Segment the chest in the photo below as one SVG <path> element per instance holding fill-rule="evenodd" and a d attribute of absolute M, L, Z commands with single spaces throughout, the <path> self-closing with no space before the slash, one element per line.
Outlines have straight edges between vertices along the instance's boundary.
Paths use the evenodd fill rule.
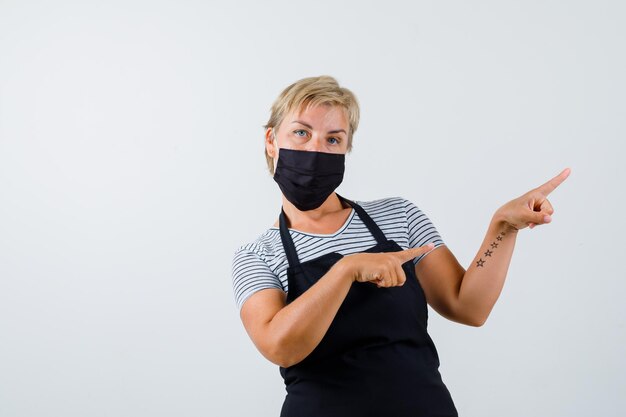
<path fill-rule="evenodd" d="M 361 252 L 377 243 L 375 239 L 364 225 L 360 221 L 356 220 L 340 234 L 332 238 L 323 238 L 295 232 L 290 232 L 299 258 L 301 262 L 309 262 L 318 258 L 334 252 L 345 255 Z M 289 292 L 287 272 L 289 266 L 287 258 L 279 237 L 278 236 L 274 247 L 275 251 L 273 258 L 269 259 L 270 268 L 278 276 L 284 291 Z M 408 234 L 406 228 L 383 224 L 381 228 L 388 238 L 395 241 L 402 249 L 408 249 Z"/>

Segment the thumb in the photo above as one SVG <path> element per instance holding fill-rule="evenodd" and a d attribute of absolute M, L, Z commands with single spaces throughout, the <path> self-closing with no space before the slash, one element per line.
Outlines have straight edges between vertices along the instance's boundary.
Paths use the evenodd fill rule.
<path fill-rule="evenodd" d="M 536 212 L 532 213 L 530 220 L 530 222 L 535 224 L 536 225 L 540 225 L 545 223 L 549 223 L 551 220 L 551 216 L 546 212 L 540 211 L 542 212 Z"/>
<path fill-rule="evenodd" d="M 406 249 L 395 253 L 398 253 L 401 261 L 403 263 L 421 255 L 428 252 L 433 249 L 435 245 L 431 242 L 426 245 L 418 247 Z"/>

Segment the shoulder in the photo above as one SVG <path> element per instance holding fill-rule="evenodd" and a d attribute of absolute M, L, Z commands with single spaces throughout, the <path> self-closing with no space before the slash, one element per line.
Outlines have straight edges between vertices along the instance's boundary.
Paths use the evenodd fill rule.
<path fill-rule="evenodd" d="M 353 200 L 358 204 L 365 208 L 366 207 L 372 208 L 374 209 L 382 207 L 388 207 L 402 205 L 406 201 L 403 197 L 397 196 L 392 196 L 388 197 L 384 197 L 375 199 L 365 200 Z"/>
<path fill-rule="evenodd" d="M 266 288 L 271 288 L 284 289 L 281 280 L 274 270 L 278 261 L 275 247 L 276 233 L 271 229 L 269 229 L 252 241 L 241 245 L 235 249 L 232 260 L 232 281 L 235 298 L 238 309 L 240 310 L 244 302 L 255 292 Z M 280 244 L 280 237 L 278 236 L 278 244 Z"/>
<path fill-rule="evenodd" d="M 253 240 L 240 245 L 234 250 L 233 257 L 233 262 L 234 264 L 244 258 L 249 258 L 253 257 L 267 262 L 269 258 L 274 255 L 277 241 L 280 241 L 279 233 L 274 229 L 268 229 L 253 239 Z"/>
<path fill-rule="evenodd" d="M 355 202 L 363 207 L 370 215 L 397 213 L 402 213 L 406 214 L 409 210 L 417 209 L 417 206 L 409 200 L 401 196 L 391 196 L 370 200 L 355 200 Z"/>
<path fill-rule="evenodd" d="M 370 200 L 355 200 L 374 220 L 382 226 L 391 225 L 398 226 L 402 223 L 409 233 L 409 242 L 414 244 L 419 243 L 421 245 L 425 238 L 432 238 L 436 240 L 441 240 L 441 237 L 429 216 L 414 202 L 402 196 L 394 196 Z"/>

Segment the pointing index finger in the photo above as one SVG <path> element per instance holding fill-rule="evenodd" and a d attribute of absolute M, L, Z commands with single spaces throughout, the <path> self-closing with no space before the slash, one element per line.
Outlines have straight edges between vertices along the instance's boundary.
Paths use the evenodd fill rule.
<path fill-rule="evenodd" d="M 542 185 L 538 187 L 538 190 L 542 192 L 545 195 L 547 195 L 553 191 L 570 175 L 571 169 L 566 167 L 563 171 Z"/>
<path fill-rule="evenodd" d="M 406 249 L 401 252 L 401 256 L 404 261 L 412 260 L 416 257 L 428 252 L 434 248 L 435 246 L 433 242 L 431 242 L 426 245 L 418 247 L 410 248 Z"/>

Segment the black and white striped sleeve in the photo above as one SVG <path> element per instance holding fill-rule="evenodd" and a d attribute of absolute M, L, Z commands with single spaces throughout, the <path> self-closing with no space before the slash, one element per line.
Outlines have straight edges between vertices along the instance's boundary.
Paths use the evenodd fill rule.
<path fill-rule="evenodd" d="M 232 263 L 232 281 L 234 294 L 237 307 L 240 310 L 244 302 L 254 293 L 260 290 L 268 288 L 274 288 L 283 289 L 279 278 L 273 273 L 266 262 L 261 257 L 258 253 L 248 248 L 240 247 L 235 252 Z"/>
<path fill-rule="evenodd" d="M 435 248 L 445 244 L 437 229 L 427 215 L 413 203 L 411 201 L 404 199 L 404 204 L 407 218 L 408 236 L 409 237 L 408 242 L 410 248 L 423 246 L 431 242 L 435 243 Z M 430 252 L 428 252 L 413 259 L 413 263 L 416 264 Z"/>

